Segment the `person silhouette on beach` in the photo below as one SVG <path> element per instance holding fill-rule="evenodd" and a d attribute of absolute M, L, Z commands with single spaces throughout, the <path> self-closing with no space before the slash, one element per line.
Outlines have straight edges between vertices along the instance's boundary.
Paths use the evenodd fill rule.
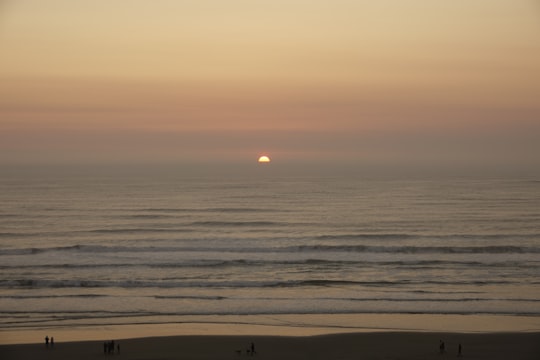
<path fill-rule="evenodd" d="M 50 339 L 50 343 L 51 347 L 54 347 L 54 337 L 51 337 Z"/>
<path fill-rule="evenodd" d="M 445 351 L 445 344 L 441 339 L 440 342 L 440 346 L 439 344 L 440 352 L 442 355 Z"/>
<path fill-rule="evenodd" d="M 48 349 L 49 343 L 49 339 L 48 334 L 45 338 L 45 344 Z"/>
<path fill-rule="evenodd" d="M 458 355 L 456 356 L 461 357 L 462 355 L 462 347 L 461 343 L 459 343 L 458 348 Z"/>
<path fill-rule="evenodd" d="M 251 343 L 251 355 L 254 356 L 252 355 L 256 354 L 255 347 L 254 343 L 252 341 Z"/>

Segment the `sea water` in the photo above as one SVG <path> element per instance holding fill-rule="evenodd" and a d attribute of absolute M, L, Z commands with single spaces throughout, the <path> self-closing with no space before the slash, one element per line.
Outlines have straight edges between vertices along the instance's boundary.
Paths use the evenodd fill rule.
<path fill-rule="evenodd" d="M 369 179 L 360 177 L 244 176 L 215 177 L 211 176 L 34 176 L 14 174 L 0 179 L 0 330 L 64 325 L 166 323 L 187 315 L 363 314 L 476 314 L 540 316 L 540 182 L 528 179 Z"/>

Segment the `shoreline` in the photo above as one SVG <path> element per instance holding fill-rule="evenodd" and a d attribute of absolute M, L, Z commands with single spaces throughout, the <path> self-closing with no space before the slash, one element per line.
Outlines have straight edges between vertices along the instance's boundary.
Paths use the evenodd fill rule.
<path fill-rule="evenodd" d="M 56 340 L 64 342 L 95 341 L 107 339 L 128 339 L 154 337 L 185 336 L 223 336 L 227 335 L 244 336 L 280 336 L 299 337 L 354 333 L 439 333 L 484 334 L 509 333 L 517 334 L 540 333 L 540 317 L 497 315 L 449 315 L 415 314 L 284 314 L 280 315 L 222 315 L 178 316 L 165 319 L 158 318 L 142 323 L 112 323 L 108 324 L 88 323 L 83 324 L 75 322 L 67 324 L 47 325 L 37 327 L 7 328 L 0 330 L 0 345 L 41 343 L 45 335 L 54 336 Z"/>

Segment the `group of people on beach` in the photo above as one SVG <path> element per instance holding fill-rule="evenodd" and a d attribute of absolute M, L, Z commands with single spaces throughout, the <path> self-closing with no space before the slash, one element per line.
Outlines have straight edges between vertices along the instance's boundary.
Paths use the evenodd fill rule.
<path fill-rule="evenodd" d="M 115 341 L 113 340 L 109 341 L 105 341 L 103 344 L 104 355 L 105 354 L 114 354 L 115 352 Z M 120 344 L 118 343 L 116 343 L 116 351 L 119 355 L 120 351 Z"/>
<path fill-rule="evenodd" d="M 46 348 L 49 348 L 49 343 L 50 345 L 50 347 L 54 347 L 54 339 L 53 337 L 49 338 L 48 335 L 45 338 L 45 344 Z"/>
<path fill-rule="evenodd" d="M 254 356 L 256 353 L 255 349 L 255 345 L 252 341 L 251 344 L 247 347 L 245 351 L 247 356 L 248 355 Z M 242 350 L 236 350 L 236 352 L 238 355 L 242 355 Z"/>

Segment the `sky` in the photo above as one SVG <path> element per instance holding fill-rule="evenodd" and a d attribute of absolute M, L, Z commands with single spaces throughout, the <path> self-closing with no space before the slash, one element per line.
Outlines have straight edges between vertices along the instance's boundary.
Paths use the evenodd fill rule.
<path fill-rule="evenodd" d="M 540 175 L 540 2 L 533 0 L 386 0 L 374 1 L 352 0 L 129 0 L 0 0 L 0 165 L 95 164 L 254 164 L 260 154 L 271 156 L 272 164 L 310 164 L 314 166 L 342 166 L 359 170 L 371 168 L 496 171 Z"/>

